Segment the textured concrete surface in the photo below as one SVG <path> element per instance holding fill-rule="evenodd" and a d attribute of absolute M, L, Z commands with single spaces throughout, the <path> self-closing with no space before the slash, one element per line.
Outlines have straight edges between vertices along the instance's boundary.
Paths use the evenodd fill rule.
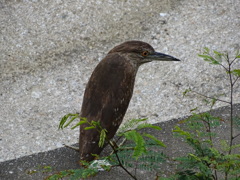
<path fill-rule="evenodd" d="M 12 160 L 7 161 L 0 163 L 0 179 L 9 180 L 41 180 L 45 178 L 49 175 L 57 172 L 62 170 L 79 168 L 77 161 L 79 158 L 79 154 L 73 150 L 66 148 L 58 148 L 58 149 L 31 155 Z M 146 129 L 145 132 L 153 135 L 164 142 L 167 146 L 167 148 L 158 149 L 163 152 L 170 157 L 179 157 L 183 155 L 192 151 L 192 150 L 187 144 L 183 142 L 181 138 L 174 137 L 172 133 L 172 129 L 177 125 L 183 128 L 185 124 L 179 122 L 182 118 L 177 119 L 159 123 L 155 125 L 162 127 L 162 131 L 155 131 L 152 129 Z M 212 131 L 220 135 L 213 139 L 217 148 L 220 146 L 219 140 L 225 139 L 229 139 L 229 123 L 228 119 L 229 115 L 229 108 L 223 107 L 212 112 L 213 115 L 220 117 L 224 120 L 219 127 Z M 109 172 L 101 172 L 96 176 L 89 179 L 100 180 L 110 180 L 114 179 L 119 180 L 124 180 L 131 179 L 129 175 L 120 168 L 114 168 Z M 154 171 L 148 172 L 137 170 L 136 174 L 138 179 L 145 180 L 153 180 L 156 174 Z M 162 174 L 158 174 L 162 177 L 175 171 L 175 165 L 167 163 L 164 163 L 161 170 L 166 173 Z M 240 116 L 240 104 L 236 104 L 234 108 L 234 116 Z M 52 166 L 52 171 L 48 172 L 43 168 L 46 166 Z M 106 155 L 110 152 L 107 147 L 101 155 L 107 154 Z M 236 138 L 233 143 L 240 143 L 240 138 Z M 235 135 L 240 133 L 239 129 L 234 129 Z"/>
<path fill-rule="evenodd" d="M 198 106 L 202 110 L 206 110 L 199 97 L 183 97 L 181 92 L 190 87 L 208 95 L 227 93 L 229 91 L 224 73 L 218 68 L 209 65 L 198 58 L 197 54 L 205 46 L 221 51 L 234 51 L 240 47 L 239 41 L 240 37 L 240 12 L 238 0 L 211 0 L 207 1 L 169 0 L 158 1 L 152 0 L 139 1 L 135 0 L 120 1 L 90 0 L 81 1 L 69 0 L 48 1 L 28 0 L 24 1 L 0 0 L 0 124 L 0 161 L 8 160 L 35 153 L 62 147 L 62 143 L 71 144 L 76 143 L 78 138 L 78 130 L 74 131 L 69 130 L 59 131 L 57 129 L 60 118 L 68 112 L 79 112 L 85 85 L 93 69 L 112 47 L 126 40 L 136 39 L 148 42 L 158 51 L 172 55 L 182 60 L 180 63 L 155 62 L 147 64 L 141 67 L 137 76 L 134 95 L 124 120 L 148 116 L 150 123 L 159 122 L 183 116 L 189 114 L 189 110 Z M 234 97 L 235 103 L 239 102 L 240 92 L 238 83 Z M 226 104 L 216 104 L 221 107 Z"/>

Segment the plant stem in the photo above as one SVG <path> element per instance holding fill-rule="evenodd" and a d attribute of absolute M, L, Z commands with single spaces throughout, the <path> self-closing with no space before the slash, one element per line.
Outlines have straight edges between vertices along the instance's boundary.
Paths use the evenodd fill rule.
<path fill-rule="evenodd" d="M 228 69 L 227 73 L 229 74 L 230 88 L 230 139 L 229 148 L 230 146 L 228 154 L 231 154 L 232 148 L 231 148 L 232 146 L 234 137 L 233 136 L 233 87 L 236 81 L 233 81 L 231 70 L 231 66 L 233 62 L 234 61 L 230 62 L 228 54 L 226 56 L 226 60 L 228 64 Z M 229 179 L 228 178 L 228 173 L 230 169 L 228 168 L 225 173 L 225 180 Z"/>
<path fill-rule="evenodd" d="M 214 172 L 215 176 L 213 176 L 215 180 L 217 180 L 218 179 L 217 172 L 215 169 Z"/>
<path fill-rule="evenodd" d="M 190 91 L 195 92 L 193 93 L 197 94 L 206 98 L 207 98 L 215 100 L 229 104 L 231 104 L 231 102 L 230 102 L 216 98 L 215 98 L 208 96 L 204 95 L 193 90 Z"/>
<path fill-rule="evenodd" d="M 121 162 L 119 157 L 117 153 L 117 151 L 112 143 L 110 141 L 108 142 L 111 147 L 112 148 L 117 159 L 120 167 L 128 174 L 134 179 L 137 180 L 137 178 L 133 175 L 125 168 Z"/>
<path fill-rule="evenodd" d="M 212 138 L 211 129 L 210 120 L 208 116 L 207 117 L 207 123 L 209 135 L 209 139 L 211 143 L 211 147 L 213 147 L 213 142 Z"/>
<path fill-rule="evenodd" d="M 238 134 L 232 138 L 234 139 L 239 136 L 240 136 L 240 134 Z"/>
<path fill-rule="evenodd" d="M 229 60 L 229 58 L 227 61 L 229 66 L 228 69 L 229 78 L 230 82 L 230 145 L 229 145 L 230 147 L 229 154 L 231 154 L 232 146 L 234 137 L 233 136 L 233 84 L 234 86 L 231 72 L 231 64 Z"/>
<path fill-rule="evenodd" d="M 137 178 L 130 173 L 123 165 L 121 162 L 119 157 L 117 153 L 118 150 L 116 149 L 114 143 L 106 137 L 105 140 L 111 147 L 112 148 L 115 155 L 117 159 L 119 164 L 118 166 L 119 166 L 128 174 L 134 179 L 137 180 Z M 95 127 L 99 134 L 101 134 L 101 131 L 104 129 L 99 125 L 95 125 L 90 122 L 88 122 L 89 125 L 94 126 L 95 126 Z"/>
<path fill-rule="evenodd" d="M 234 85 L 237 81 L 239 78 L 239 76 L 234 80 L 233 85 L 234 87 Z"/>

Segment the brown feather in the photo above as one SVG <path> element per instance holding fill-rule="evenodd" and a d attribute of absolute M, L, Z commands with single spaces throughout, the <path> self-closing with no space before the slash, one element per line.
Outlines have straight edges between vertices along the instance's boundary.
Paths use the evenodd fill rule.
<path fill-rule="evenodd" d="M 121 56 L 116 53 L 110 53 L 101 61 L 95 69 L 91 76 L 86 88 L 83 101 L 81 113 L 81 117 L 85 117 L 89 121 L 100 121 L 103 128 L 107 129 L 107 138 L 110 139 L 114 136 L 119 126 L 120 125 L 128 107 L 133 91 L 136 72 L 136 68 L 133 67 L 128 60 Z M 99 133 L 95 130 L 83 130 L 86 125 L 82 125 L 80 129 L 80 155 L 82 160 L 93 160 L 91 154 L 100 154 L 103 148 L 98 147 Z"/>

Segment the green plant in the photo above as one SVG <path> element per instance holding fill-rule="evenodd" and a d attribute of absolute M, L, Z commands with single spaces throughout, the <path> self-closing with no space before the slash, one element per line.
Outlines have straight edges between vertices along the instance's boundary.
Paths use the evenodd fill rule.
<path fill-rule="evenodd" d="M 162 142 L 152 135 L 141 131 L 142 129 L 150 128 L 158 131 L 162 129 L 157 126 L 150 124 L 146 123 L 146 119 L 133 119 L 129 121 L 119 130 L 118 137 L 116 141 L 107 139 L 106 135 L 107 131 L 101 127 L 100 122 L 94 121 L 89 122 L 86 118 L 79 117 L 79 114 L 71 114 L 71 113 L 64 116 L 61 120 L 59 126 L 59 130 L 68 127 L 76 118 L 81 120 L 70 128 L 73 129 L 83 124 L 87 124 L 88 125 L 84 130 L 96 129 L 99 133 L 100 137 L 98 145 L 101 147 L 106 143 L 112 148 L 113 152 L 109 156 L 103 157 L 96 156 L 97 160 L 106 161 L 109 163 L 100 164 L 94 161 L 93 162 L 79 161 L 85 168 L 62 171 L 46 178 L 49 180 L 54 180 L 69 176 L 71 180 L 74 179 L 85 178 L 96 175 L 100 168 L 109 171 L 113 167 L 118 166 L 128 173 L 133 179 L 137 179 L 136 174 L 132 174 L 127 168 L 135 168 L 146 170 L 151 170 L 159 168 L 159 163 L 165 161 L 166 156 L 162 153 L 157 152 L 155 148 L 165 147 L 164 143 Z M 125 145 L 123 143 L 117 144 L 122 139 L 126 140 L 130 142 Z"/>
<path fill-rule="evenodd" d="M 220 140 L 220 147 L 217 148 L 214 137 L 218 136 L 211 130 L 221 124 L 224 120 L 219 117 L 212 116 L 211 113 L 203 113 L 197 114 L 195 113 L 183 122 L 187 124 L 187 131 L 178 126 L 177 125 L 173 131 L 176 135 L 180 136 L 193 148 L 194 152 L 190 153 L 183 157 L 175 158 L 179 163 L 179 167 L 181 171 L 177 173 L 182 178 L 186 177 L 194 179 L 210 179 L 218 180 L 222 175 L 225 180 L 230 179 L 240 179 L 240 153 L 232 153 L 235 148 L 235 152 L 239 152 L 240 148 L 240 144 L 234 144 L 234 140 L 240 135 L 240 132 L 234 132 L 234 125 L 239 128 L 240 122 L 239 124 L 240 118 L 233 116 L 233 99 L 234 87 L 240 76 L 240 69 L 233 69 L 233 65 L 240 57 L 239 51 L 231 61 L 228 54 L 229 53 L 221 53 L 214 50 L 212 54 L 208 48 L 204 48 L 204 52 L 198 56 L 211 64 L 220 66 L 224 69 L 229 80 L 230 93 L 229 94 L 228 101 L 220 99 L 218 96 L 212 97 L 205 95 L 189 89 L 184 92 L 185 95 L 190 92 L 203 96 L 210 105 L 210 112 L 217 101 L 224 102 L 230 106 L 230 125 L 229 140 Z M 196 112 L 196 108 L 192 110 Z"/>

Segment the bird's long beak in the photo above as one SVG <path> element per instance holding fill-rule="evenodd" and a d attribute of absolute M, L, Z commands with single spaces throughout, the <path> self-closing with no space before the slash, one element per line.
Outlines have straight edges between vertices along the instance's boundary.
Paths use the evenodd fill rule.
<path fill-rule="evenodd" d="M 180 61 L 180 60 L 172 56 L 157 52 L 152 53 L 154 54 L 149 54 L 147 58 L 152 60 L 159 61 Z"/>

